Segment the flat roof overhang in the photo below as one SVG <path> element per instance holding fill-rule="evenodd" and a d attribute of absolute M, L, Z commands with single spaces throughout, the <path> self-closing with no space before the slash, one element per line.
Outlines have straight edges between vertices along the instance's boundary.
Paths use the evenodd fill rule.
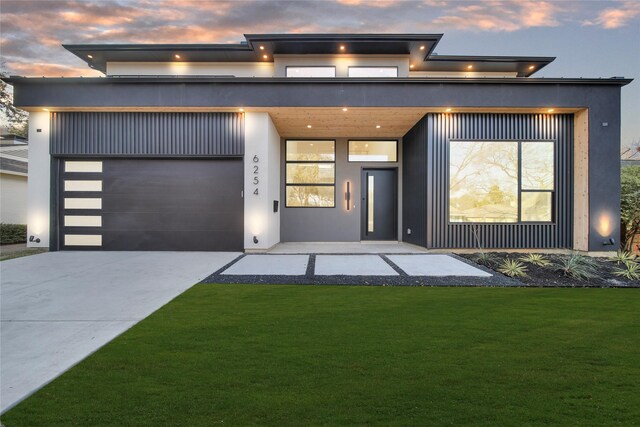
<path fill-rule="evenodd" d="M 426 61 L 414 64 L 412 71 L 458 72 L 502 72 L 507 73 L 512 72 L 516 72 L 518 77 L 528 77 L 537 72 L 555 60 L 555 57 L 508 56 L 471 56 L 449 55 L 431 55 Z"/>
<path fill-rule="evenodd" d="M 25 78 L 14 77 L 5 80 L 14 85 L 14 105 L 29 111 L 161 111 L 172 112 L 182 111 L 201 112 L 206 111 L 239 112 L 241 107 L 245 112 L 269 112 L 281 135 L 287 137 L 398 137 L 404 135 L 421 117 L 430 112 L 453 112 L 532 113 L 571 113 L 588 108 L 599 108 L 612 113 L 619 111 L 620 87 L 629 83 L 631 79 L 540 79 L 522 78 L 500 79 L 302 79 L 176 78 Z"/>
<path fill-rule="evenodd" d="M 172 62 L 177 60 L 175 55 L 180 55 L 179 60 L 185 62 L 273 62 L 273 55 L 309 54 L 313 55 L 334 54 L 367 55 L 371 54 L 384 55 L 409 55 L 412 62 L 422 62 L 427 58 L 441 38 L 443 34 L 245 34 L 246 42 L 222 44 L 65 44 L 63 47 L 84 61 L 90 67 L 105 73 L 107 62 Z"/>

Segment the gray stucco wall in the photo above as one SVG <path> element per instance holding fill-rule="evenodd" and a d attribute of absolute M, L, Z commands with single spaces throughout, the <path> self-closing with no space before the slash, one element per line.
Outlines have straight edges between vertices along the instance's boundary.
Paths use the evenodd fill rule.
<path fill-rule="evenodd" d="M 286 139 L 282 139 L 281 196 L 281 241 L 286 242 L 311 241 L 323 242 L 338 241 L 360 241 L 361 195 L 361 172 L 363 168 L 381 168 L 398 167 L 399 190 L 402 188 L 401 177 L 402 142 L 400 138 L 398 144 L 398 162 L 394 163 L 356 162 L 348 162 L 348 138 L 336 138 L 336 192 L 335 199 L 336 203 L 334 208 L 287 208 L 285 193 L 285 143 Z M 351 183 L 351 190 L 352 210 L 346 211 L 345 192 L 347 180 Z M 401 226 L 401 208 L 402 204 L 401 191 L 399 191 L 398 203 L 399 215 L 399 229 Z"/>

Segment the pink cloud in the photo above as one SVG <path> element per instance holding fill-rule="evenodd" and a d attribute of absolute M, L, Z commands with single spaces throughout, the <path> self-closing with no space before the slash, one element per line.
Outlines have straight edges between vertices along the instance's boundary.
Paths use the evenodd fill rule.
<path fill-rule="evenodd" d="M 561 10 L 557 3 L 538 1 L 524 0 L 519 2 L 491 1 L 469 5 L 459 5 L 445 11 L 445 14 L 433 20 L 433 24 L 441 26 L 448 26 L 463 30 L 504 31 L 510 32 L 533 27 L 551 27 L 558 26 L 559 22 L 556 16 Z"/>
<path fill-rule="evenodd" d="M 601 27 L 605 29 L 614 29 L 626 26 L 637 17 L 640 16 L 640 2 L 624 2 L 620 8 L 608 8 L 601 11 L 595 19 L 591 20 L 586 20 L 582 22 L 582 25 L 589 26 L 593 25 Z"/>

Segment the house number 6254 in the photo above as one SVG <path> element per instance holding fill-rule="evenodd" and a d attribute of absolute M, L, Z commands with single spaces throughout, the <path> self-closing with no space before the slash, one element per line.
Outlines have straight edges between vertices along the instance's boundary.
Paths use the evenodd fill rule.
<path fill-rule="evenodd" d="M 259 191 L 258 187 L 259 181 L 259 167 L 257 164 L 253 164 L 253 185 L 256 186 L 253 192 L 254 195 L 259 195 Z M 255 154 L 253 158 L 253 163 L 259 163 L 259 157 Z"/>

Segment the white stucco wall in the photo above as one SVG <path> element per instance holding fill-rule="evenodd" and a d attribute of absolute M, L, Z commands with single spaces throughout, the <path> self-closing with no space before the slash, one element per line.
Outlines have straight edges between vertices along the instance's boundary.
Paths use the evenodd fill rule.
<path fill-rule="evenodd" d="M 25 176 L 4 173 L 0 173 L 0 222 L 7 224 L 27 224 L 27 177 Z"/>
<path fill-rule="evenodd" d="M 274 64 L 271 62 L 228 63 L 210 62 L 107 62 L 107 75 L 230 75 L 238 77 L 273 77 L 274 73 Z"/>
<path fill-rule="evenodd" d="M 245 174 L 244 207 L 245 226 L 244 239 L 245 250 L 262 250 L 270 248 L 280 241 L 280 209 L 273 213 L 273 204 L 274 200 L 280 201 L 280 137 L 268 113 L 245 113 L 245 155 L 244 170 Z M 253 242 L 254 235 L 258 240 L 257 244 Z"/>
<path fill-rule="evenodd" d="M 28 247 L 49 247 L 50 215 L 50 155 L 49 149 L 50 117 L 48 112 L 32 112 L 29 116 L 29 165 L 27 207 L 27 236 L 34 236 L 40 239 L 40 243 L 28 242 Z"/>

